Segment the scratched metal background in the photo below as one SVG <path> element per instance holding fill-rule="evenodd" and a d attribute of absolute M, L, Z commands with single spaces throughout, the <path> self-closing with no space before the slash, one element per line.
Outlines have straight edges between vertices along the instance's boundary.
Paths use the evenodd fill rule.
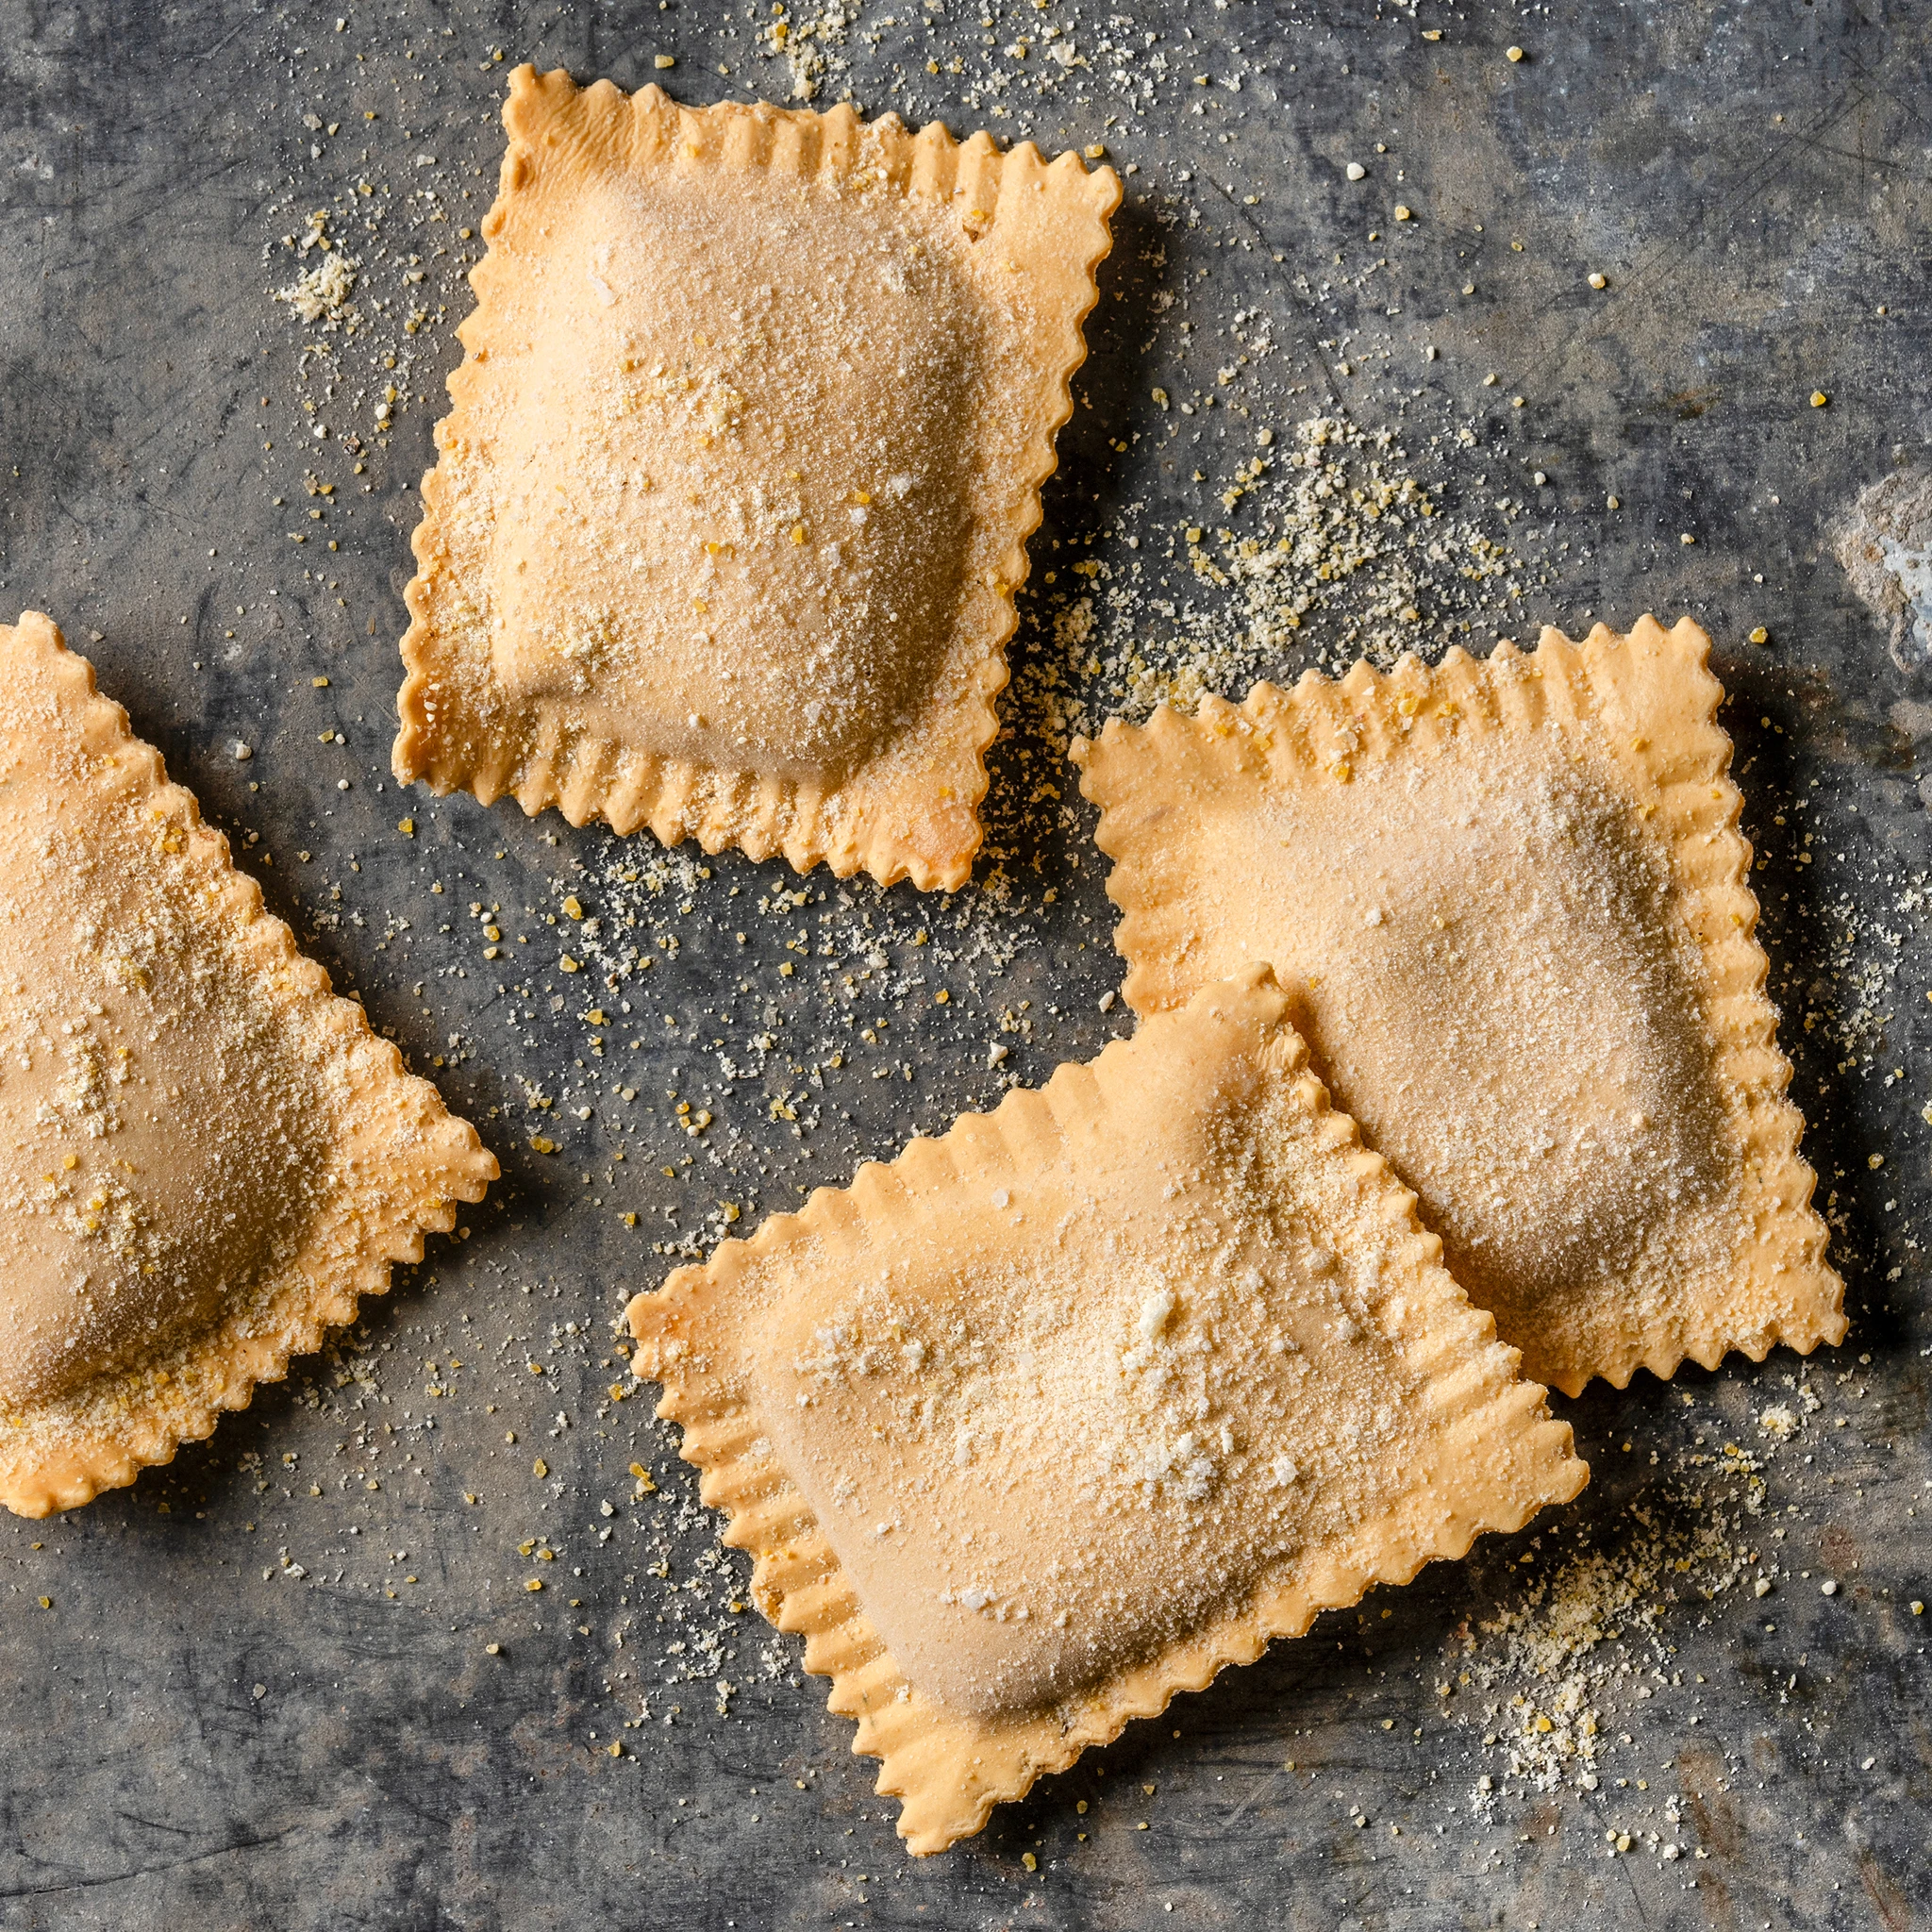
<path fill-rule="evenodd" d="M 1037 1024 L 1008 1064 L 1033 1080 L 1120 1026 L 1096 1002 L 1116 976 L 1087 816 L 1036 838 L 1021 808 L 1041 769 L 1001 744 L 991 808 L 1020 887 L 1010 963 L 955 969 L 955 1005 L 888 1009 L 894 1078 L 822 1072 L 797 1133 L 763 1101 L 805 1091 L 782 1044 L 713 1130 L 731 1181 L 666 1121 L 665 1090 L 713 1092 L 692 1025 L 708 997 L 811 1052 L 826 975 L 778 976 L 787 929 L 741 909 L 782 876 L 722 858 L 636 1009 L 635 1109 L 617 1110 L 545 955 L 521 1008 L 479 958 L 470 899 L 552 910 L 607 841 L 509 810 L 417 801 L 412 843 L 386 770 L 408 535 L 460 302 L 435 256 L 419 376 L 357 479 L 341 438 L 307 435 L 300 328 L 267 298 L 292 272 L 272 243 L 358 175 L 399 208 L 421 179 L 479 214 L 499 155 L 497 49 L 638 86 L 668 52 L 685 99 L 781 89 L 741 8 L 330 2 L 324 7 L 4 0 L 0 33 L 0 609 L 49 609 L 238 847 L 309 944 L 492 1139 L 507 1173 L 491 1201 L 370 1314 L 359 1381 L 316 1364 L 162 1471 L 64 1521 L 0 1529 L 0 1925 L 126 1928 L 658 1925 L 1922 1926 L 1932 1923 L 1932 1689 L 1912 1596 L 1932 1595 L 1924 1277 L 1925 959 L 1908 933 L 1865 1054 L 1787 1024 L 1851 1284 L 1852 1341 L 1813 1372 L 1831 1404 L 1767 1478 L 1793 1577 L 1771 1601 L 1665 1606 L 1676 1686 L 1610 1720 L 1631 1732 L 1595 1793 L 1527 1791 L 1436 1696 L 1457 1626 L 1512 1599 L 1524 1538 L 1341 1616 L 1041 1787 L 949 1857 L 912 1866 L 816 1682 L 759 1678 L 744 1628 L 727 1718 L 706 1684 L 658 1685 L 668 1593 L 696 1580 L 709 1528 L 688 1527 L 662 1579 L 625 1469 L 641 1457 L 678 1495 L 668 1441 L 641 1403 L 608 1404 L 609 1318 L 727 1188 L 765 1208 L 988 1097 L 991 1015 L 1030 996 Z M 1319 340 L 1388 329 L 1435 402 L 1490 424 L 1523 392 L 1511 462 L 1555 478 L 1533 501 L 1577 540 L 1556 588 L 1528 586 L 1518 624 L 1690 611 L 1719 640 L 1779 989 L 1793 1010 L 1843 965 L 1843 898 L 1882 924 L 1927 850 L 1918 759 L 1932 710 L 1830 558 L 1825 531 L 1859 489 L 1919 454 L 1926 403 L 1928 63 L 1923 8 L 1777 0 L 1495 8 L 1203 6 L 954 0 L 935 35 L 913 0 L 869 6 L 841 52 L 862 107 L 981 125 L 954 92 L 998 64 L 992 44 L 1061 22 L 1085 47 L 1158 33 L 1171 75 L 1125 116 L 1105 59 L 1049 101 L 1015 85 L 991 126 L 1139 162 L 1041 538 L 1197 520 L 1200 498 L 1132 450 L 1150 379 L 1211 388 L 1213 326 L 1187 352 L 1149 299 L 1211 267 L 1195 317 L 1266 305 L 1311 408 L 1338 391 Z M 1742 1440 L 1789 1359 L 1567 1404 L 1597 1478 L 1542 1559 L 1579 1528 L 1613 1545 L 1635 1501 L 1665 1516 L 1701 1432 Z M 1382 140 L 1419 217 L 1381 279 L 1310 314 L 1289 278 L 1366 246 L 1340 166 Z M 599 1098 L 550 1160 L 531 1152 L 520 1077 Z M 1774 822 L 1801 792 L 1813 796 L 1814 864 Z M 559 1550 L 545 1594 L 524 1593 L 528 1538 Z M 886 974 L 915 973 L 903 890 Z M 810 903 L 827 943 L 858 915 Z M 310 521 L 307 468 L 339 485 Z M 651 1701 L 635 1729 L 605 1684 Z M 380 1450 L 339 1454 L 352 1423 Z"/>

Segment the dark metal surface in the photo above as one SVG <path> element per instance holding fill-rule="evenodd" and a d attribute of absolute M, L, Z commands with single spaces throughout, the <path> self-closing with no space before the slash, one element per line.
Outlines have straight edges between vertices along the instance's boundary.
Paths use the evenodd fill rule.
<path fill-rule="evenodd" d="M 1861 490 L 1918 453 L 1926 401 L 1928 62 L 1924 11 L 1857 5 L 1560 5 L 1519 10 L 888 0 L 828 37 L 820 96 L 1058 147 L 1096 141 L 1136 165 L 1034 559 L 1077 546 L 1124 586 L 1188 525 L 1241 525 L 1217 500 L 1260 424 L 1333 411 L 1397 431 L 1446 515 L 1495 530 L 1519 560 L 1477 614 L 1439 569 L 1429 646 L 1602 618 L 1693 614 L 1718 641 L 1774 974 L 1856 1325 L 1797 1390 L 1790 1356 L 1563 1403 L 1596 1477 L 1574 1510 L 1339 1616 L 1046 1784 L 951 1856 L 913 1866 L 792 1643 L 728 1607 L 742 1587 L 643 1398 L 614 1403 L 613 1317 L 736 1205 L 745 1223 L 1124 1027 L 1091 818 L 1024 704 L 994 756 L 986 885 L 941 904 L 718 858 L 698 874 L 549 817 L 399 795 L 386 774 L 409 531 L 498 155 L 502 74 L 522 58 L 697 99 L 790 92 L 765 7 L 15 5 L 0 20 L 0 612 L 49 610 L 308 943 L 502 1155 L 504 1183 L 347 1341 L 162 1470 L 64 1520 L 0 1526 L 0 1924 L 14 1926 L 1091 1925 L 1904 1927 L 1932 1924 L 1932 1695 L 1920 1599 L 1932 1595 L 1923 1215 L 1928 1203 L 1924 746 L 1932 708 L 1832 559 L 1827 534 Z M 1602 1747 L 1594 1790 L 1510 1770 L 1508 1701 L 1535 1674 L 1493 1622 L 1587 1548 L 1641 1589 L 1582 1666 Z M 358 331 L 310 327 L 271 295 L 317 260 L 289 247 L 317 208 L 360 265 Z M 565 896 L 658 963 L 607 985 L 558 974 Z M 1016 656 L 1041 678 L 1065 657 L 1066 576 L 1028 591 Z M 1149 582 L 1142 602 L 1100 606 L 1114 653 L 1187 629 Z M 1318 608 L 1276 673 L 1347 651 L 1342 619 Z M 1158 413 L 1150 390 L 1205 399 L 1229 364 L 1234 410 Z M 1277 344 L 1265 371 L 1234 360 L 1257 310 Z M 500 906 L 505 957 L 487 962 L 472 904 Z M 718 1116 L 694 1139 L 676 1101 Z"/>

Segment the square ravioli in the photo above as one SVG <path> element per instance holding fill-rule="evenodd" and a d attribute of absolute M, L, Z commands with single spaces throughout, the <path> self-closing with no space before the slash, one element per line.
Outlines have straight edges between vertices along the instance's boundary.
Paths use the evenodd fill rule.
<path fill-rule="evenodd" d="M 1265 967 L 1213 989 L 1080 1065 L 858 1174 L 632 1302 L 638 1373 L 659 1380 L 708 1502 L 730 1514 L 725 1540 L 755 1554 L 754 1599 L 781 1629 L 807 1633 L 806 1669 L 833 1677 L 830 1707 L 859 1720 L 855 1749 L 883 1758 L 878 1790 L 904 1800 L 899 1830 L 918 1855 L 942 1850 L 1045 1774 L 1316 1617 L 1577 1493 L 1588 1478 L 1564 1426 L 1444 1270 L 1405 1189 L 1328 1103 Z"/>
<path fill-rule="evenodd" d="M 1250 960 L 1268 959 L 1291 990 L 1323 1078 L 1418 1197 L 1457 1279 L 1524 1357 L 1525 1374 L 1574 1395 L 1594 1375 L 1622 1388 L 1640 1364 L 1668 1377 L 1686 1356 L 1708 1367 L 1733 1349 L 1758 1359 L 1778 1341 L 1804 1351 L 1843 1339 L 1843 1284 L 1829 1264 L 1771 1003 L 1727 738 L 1705 634 L 1687 620 L 1667 632 L 1647 617 L 1624 639 L 1599 625 L 1580 646 L 1547 629 L 1533 655 L 1504 645 L 1485 663 L 1453 650 L 1436 670 L 1407 658 L 1385 677 L 1359 664 L 1338 683 L 1308 673 L 1290 693 L 1261 684 L 1239 708 L 1211 699 L 1191 721 L 1163 709 L 1142 728 L 1115 721 L 1074 754 L 1109 857 L 1129 1005 L 1143 1015 L 1171 1008 Z"/>
<path fill-rule="evenodd" d="M 479 1201 L 498 1164 L 427 1082 L 407 1074 L 395 1045 L 374 1037 L 360 1005 L 332 995 L 325 970 L 298 953 L 288 925 L 263 911 L 258 887 L 230 865 L 226 839 L 202 824 L 193 796 L 167 781 L 158 753 L 131 735 L 125 711 L 95 693 L 92 671 L 42 615 L 0 627 L 0 777 L 9 807 L 0 829 L 0 1504 L 26 1517 L 77 1506 L 210 1432 L 220 1409 L 245 1407 L 257 1382 L 280 1378 L 291 1355 L 316 1346 L 326 1327 L 353 1320 L 359 1295 L 385 1291 L 392 1261 L 421 1259 L 424 1231 L 453 1225 L 453 1203 Z"/>
<path fill-rule="evenodd" d="M 399 779 L 499 797 L 704 845 L 953 890 L 970 875 L 1014 603 L 1076 367 L 1120 184 L 1110 170 L 929 127 L 734 103 L 686 109 L 651 86 L 633 96 L 523 66 L 510 76 L 506 155 L 445 420 L 418 531 L 394 768 Z"/>

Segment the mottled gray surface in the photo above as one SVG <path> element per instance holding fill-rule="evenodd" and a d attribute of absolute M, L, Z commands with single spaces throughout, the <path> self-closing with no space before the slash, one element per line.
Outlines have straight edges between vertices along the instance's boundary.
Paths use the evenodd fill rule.
<path fill-rule="evenodd" d="M 1075 797 L 1048 747 L 1002 741 L 989 807 L 1009 897 L 848 894 L 821 876 L 786 924 L 752 907 L 792 879 L 726 856 L 627 935 L 662 963 L 588 998 L 555 971 L 560 897 L 613 920 L 606 838 L 506 809 L 399 798 L 386 773 L 408 541 L 475 226 L 494 178 L 502 73 L 520 58 L 638 86 L 667 52 L 683 99 L 785 91 L 785 65 L 754 53 L 746 9 L 476 6 L 9 5 L 0 35 L 0 610 L 48 609 L 240 848 L 275 907 L 491 1141 L 507 1170 L 464 1243 L 436 1242 L 342 1356 L 313 1363 L 163 1470 L 65 1520 L 0 1529 L 0 1924 L 25 1927 L 746 1925 L 1851 1926 L 1932 1924 L 1932 1690 L 1916 1596 L 1932 1595 L 1923 1223 L 1927 1192 L 1923 744 L 1932 711 L 1832 562 L 1824 534 L 1859 490 L 1918 453 L 1925 407 L 1927 60 L 1924 9 L 1828 4 L 1562 5 L 1519 12 L 993 2 L 867 6 L 821 94 L 1137 161 L 1042 535 L 1127 569 L 1129 533 L 1166 557 L 1269 422 L 1333 407 L 1403 431 L 1445 507 L 1539 547 L 1507 615 L 1475 622 L 1472 643 L 1557 622 L 1690 612 L 1718 641 L 1785 1026 L 1850 1290 L 1853 1338 L 1808 1376 L 1821 1407 L 1777 1455 L 1753 1420 L 1801 1366 L 1789 1356 L 1565 1403 L 1596 1479 L 1569 1515 L 1342 1614 L 1040 1788 L 950 1857 L 914 1866 L 792 1646 L 725 1609 L 742 1572 L 697 1568 L 713 1539 L 644 1400 L 612 1404 L 611 1318 L 724 1198 L 754 1217 L 997 1091 L 985 1054 L 1000 1012 L 1034 1001 L 1007 1068 L 1032 1081 L 1124 1024 L 1095 1003 L 1118 976 L 1085 808 L 1040 820 L 1041 779 Z M 1674 1561 L 1607 1641 L 1599 1789 L 1537 1790 L 1512 1773 L 1478 1682 L 1460 1641 L 1586 1543 L 1626 1571 L 1651 1535 Z M 365 178 L 378 232 L 349 227 L 371 325 L 343 342 L 269 299 L 296 271 L 282 239 Z M 1280 346 L 1184 431 L 1147 397 L 1213 391 L 1236 312 L 1259 308 Z M 528 952 L 486 964 L 469 903 L 497 904 Z M 1042 655 L 1065 583 L 1029 594 L 1018 650 Z M 593 997 L 635 1002 L 598 1059 L 580 1014 Z M 1725 1441 L 1766 1458 L 1757 1514 L 1727 1524 L 1746 1479 Z M 672 1124 L 670 1089 L 720 1116 L 700 1144 Z M 714 1626 L 728 1634 L 702 1681 L 666 1685 Z M 1091 64 L 1048 68 L 1045 25 L 1061 25 Z M 382 381 L 399 386 L 393 430 L 373 426 Z M 655 1469 L 666 1503 L 634 1493 L 632 1460 Z M 1317 612 L 1307 658 L 1342 639 Z"/>

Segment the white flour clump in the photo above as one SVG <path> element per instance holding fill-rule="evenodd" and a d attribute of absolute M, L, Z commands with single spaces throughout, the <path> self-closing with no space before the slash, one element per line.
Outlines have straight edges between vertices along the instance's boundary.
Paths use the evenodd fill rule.
<path fill-rule="evenodd" d="M 794 14 L 782 5 L 774 10 L 774 17 L 758 35 L 769 57 L 784 58 L 791 72 L 791 97 L 798 102 L 816 99 L 830 65 L 842 74 L 846 64 L 826 51 L 844 42 L 846 31 L 858 9 L 833 2 L 811 13 Z"/>
<path fill-rule="evenodd" d="M 292 306 L 305 323 L 335 322 L 341 319 L 356 285 L 359 262 L 337 249 L 325 254 L 321 262 L 302 273 L 293 284 L 275 292 L 275 299 Z"/>

